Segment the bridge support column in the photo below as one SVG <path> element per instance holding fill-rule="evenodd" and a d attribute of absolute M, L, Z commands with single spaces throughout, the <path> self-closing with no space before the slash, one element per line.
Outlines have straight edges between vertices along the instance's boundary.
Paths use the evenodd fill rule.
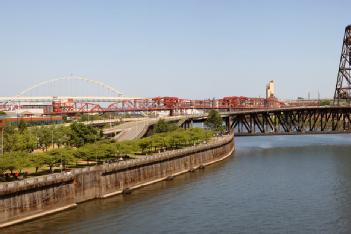
<path fill-rule="evenodd" d="M 225 117 L 224 119 L 226 131 L 228 131 L 228 133 L 231 129 L 231 118 L 228 116 L 229 117 Z"/>
<path fill-rule="evenodd" d="M 188 120 L 184 122 L 182 126 L 183 126 L 184 129 L 188 129 L 193 127 L 193 120 Z"/>

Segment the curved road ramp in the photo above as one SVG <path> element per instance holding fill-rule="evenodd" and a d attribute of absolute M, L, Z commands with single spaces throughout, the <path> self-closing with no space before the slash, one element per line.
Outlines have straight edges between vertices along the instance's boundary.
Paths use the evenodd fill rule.
<path fill-rule="evenodd" d="M 171 116 L 173 117 L 153 118 L 141 118 L 141 119 L 130 122 L 126 122 L 116 126 L 110 128 L 104 129 L 104 135 L 113 136 L 113 138 L 117 141 L 122 141 L 129 140 L 138 139 L 144 136 L 147 132 L 150 126 L 151 126 L 157 123 L 160 119 L 164 119 L 166 121 L 173 121 L 177 122 L 179 121 L 183 121 L 185 118 L 184 116 Z M 194 116 L 190 116 L 186 118 L 188 118 L 190 118 Z"/>

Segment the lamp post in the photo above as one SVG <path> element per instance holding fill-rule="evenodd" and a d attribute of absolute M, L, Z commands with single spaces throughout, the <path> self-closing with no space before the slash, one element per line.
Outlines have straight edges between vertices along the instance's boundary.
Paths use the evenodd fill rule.
<path fill-rule="evenodd" d="M 96 164 L 94 165 L 97 165 L 98 164 L 97 159 L 97 154 L 95 153 Z M 94 144 L 96 144 L 96 135 L 94 135 Z"/>
<path fill-rule="evenodd" d="M 62 174 L 63 166 L 63 162 L 62 153 L 60 153 L 61 159 L 61 172 Z"/>
<path fill-rule="evenodd" d="M 54 147 L 54 130 L 52 127 L 51 131 L 52 129 L 51 134 L 52 132 L 51 136 L 52 150 Z"/>
<path fill-rule="evenodd" d="M 3 157 L 4 151 L 4 129 L 2 126 L 1 131 L 1 154 Z"/>

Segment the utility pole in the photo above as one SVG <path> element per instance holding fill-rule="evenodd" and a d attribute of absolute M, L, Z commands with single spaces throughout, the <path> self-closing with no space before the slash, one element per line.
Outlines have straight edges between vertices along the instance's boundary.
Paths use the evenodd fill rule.
<path fill-rule="evenodd" d="M 97 159 L 97 154 L 95 152 L 95 157 L 96 161 L 95 165 L 97 165 L 98 164 Z M 94 135 L 94 144 L 96 144 L 96 135 Z"/>
<path fill-rule="evenodd" d="M 52 145 L 52 150 L 54 147 L 54 130 L 52 127 L 51 141 Z"/>
<path fill-rule="evenodd" d="M 4 151 L 4 129 L 2 126 L 1 131 L 1 154 L 3 157 Z"/>

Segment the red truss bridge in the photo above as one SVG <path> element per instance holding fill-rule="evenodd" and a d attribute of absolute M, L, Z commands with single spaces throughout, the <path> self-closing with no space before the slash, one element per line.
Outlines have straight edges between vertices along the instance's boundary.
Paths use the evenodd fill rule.
<path fill-rule="evenodd" d="M 0 108 L 5 110 L 38 109 L 42 109 L 44 114 L 50 115 L 65 114 L 90 113 L 125 112 L 169 111 L 172 113 L 176 111 L 195 110 L 207 110 L 211 109 L 226 110 L 256 109 L 271 108 L 278 108 L 284 106 L 284 103 L 275 98 L 260 98 L 237 96 L 233 96 L 216 99 L 197 100 L 185 99 L 177 97 L 156 97 L 150 98 L 128 97 L 123 96 L 122 93 L 110 86 L 101 82 L 88 79 L 83 77 L 73 76 L 72 76 L 45 81 L 32 86 L 13 97 L 0 97 Z M 99 96 L 88 95 L 80 96 L 69 95 L 69 96 L 60 95 L 52 96 L 45 96 L 41 95 L 29 96 L 28 93 L 40 88 L 60 82 L 67 82 L 73 80 L 90 84 L 103 89 L 111 94 L 110 96 L 103 95 Z"/>
<path fill-rule="evenodd" d="M 52 114 L 83 113 L 88 113 L 97 112 L 101 113 L 108 112 L 129 112 L 152 111 L 178 111 L 195 109 L 197 110 L 220 109 L 227 110 L 250 109 L 275 108 L 281 107 L 283 104 L 274 98 L 267 99 L 261 98 L 238 97 L 235 96 L 231 97 L 226 97 L 219 99 L 197 100 L 184 99 L 176 97 L 165 97 L 143 98 L 128 98 L 114 101 L 104 108 L 101 104 L 94 102 L 77 102 L 73 99 L 69 99 L 66 101 L 53 101 L 52 108 L 45 113 Z"/>

